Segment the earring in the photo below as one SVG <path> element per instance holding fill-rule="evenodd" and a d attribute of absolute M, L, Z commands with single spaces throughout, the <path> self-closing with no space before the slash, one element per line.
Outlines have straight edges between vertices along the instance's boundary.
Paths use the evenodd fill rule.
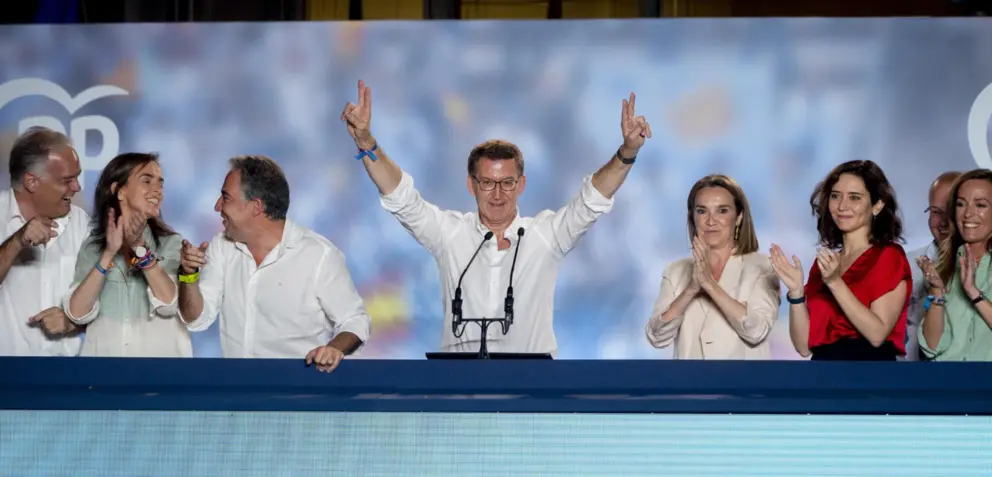
<path fill-rule="evenodd" d="M 739 225 L 735 227 L 735 231 L 734 240 L 735 242 L 739 241 L 739 237 L 740 227 Z"/>

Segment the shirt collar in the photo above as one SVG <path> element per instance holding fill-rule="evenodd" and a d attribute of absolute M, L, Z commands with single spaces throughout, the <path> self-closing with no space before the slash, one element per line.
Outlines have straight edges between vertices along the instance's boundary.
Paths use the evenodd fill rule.
<path fill-rule="evenodd" d="M 517 240 L 517 229 L 522 225 L 522 219 L 519 214 L 519 208 L 514 219 L 504 233 L 504 238 L 508 239 L 512 242 Z M 481 237 L 492 230 L 490 229 L 481 222 L 481 218 L 477 213 L 474 218 L 475 226 Z"/>
<path fill-rule="evenodd" d="M 280 244 L 284 248 L 293 248 L 301 242 L 304 234 L 302 229 L 292 221 L 288 217 L 285 221 L 284 229 Z"/>
<path fill-rule="evenodd" d="M 304 230 L 294 222 L 287 218 L 285 219 L 284 228 L 280 241 L 273 250 L 276 251 L 275 259 L 279 258 L 285 250 L 294 248 L 300 244 L 304 235 Z M 241 251 L 250 256 L 251 254 L 247 247 L 247 245 L 241 242 L 236 242 L 235 245 Z"/>
<path fill-rule="evenodd" d="M 18 219 L 20 223 L 27 223 L 21 212 L 20 207 L 13 189 L 11 188 L 4 192 L 7 203 L 7 207 L 4 213 L 8 221 Z M 62 217 L 55 219 L 55 221 L 58 226 L 56 231 L 59 235 L 66 229 L 71 217 L 75 212 L 74 208 L 71 205 L 69 213 Z"/>

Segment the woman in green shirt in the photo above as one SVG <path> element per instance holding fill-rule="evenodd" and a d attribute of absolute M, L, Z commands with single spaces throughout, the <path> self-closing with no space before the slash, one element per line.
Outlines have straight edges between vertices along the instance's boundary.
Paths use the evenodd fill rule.
<path fill-rule="evenodd" d="M 949 223 L 949 235 L 941 244 L 937 266 L 924 257 L 916 259 L 929 285 L 929 295 L 923 305 L 926 310 L 922 324 L 918 329 L 920 348 L 927 358 L 937 361 L 992 361 L 992 302 L 988 301 L 992 293 L 992 257 L 989 253 L 992 246 L 992 170 L 978 169 L 962 175 L 953 184 L 947 209 L 953 220 Z"/>
<path fill-rule="evenodd" d="M 64 309 L 69 319 L 78 324 L 88 324 L 81 354 L 85 356 L 141 357 L 192 357 L 192 349 L 189 332 L 178 316 L 178 291 L 176 282 L 182 238 L 166 225 L 160 216 L 164 181 L 157 156 L 152 154 L 127 153 L 115 157 L 103 170 L 96 188 L 94 203 L 94 229 L 81 248 L 77 258 L 75 276 Z"/>

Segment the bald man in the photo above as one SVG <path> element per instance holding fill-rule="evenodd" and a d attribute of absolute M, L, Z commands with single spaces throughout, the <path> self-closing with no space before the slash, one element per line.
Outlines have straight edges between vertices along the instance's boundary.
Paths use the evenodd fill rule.
<path fill-rule="evenodd" d="M 925 246 L 911 252 L 907 256 L 912 260 L 925 256 L 936 262 L 940 242 L 947 237 L 950 218 L 947 214 L 948 205 L 951 188 L 955 180 L 960 176 L 961 172 L 945 172 L 936 178 L 931 185 L 929 192 L 929 203 L 926 212 L 928 216 L 928 224 L 933 240 Z M 926 284 L 921 270 L 917 267 L 913 267 L 913 291 L 907 315 L 906 352 L 905 361 L 917 361 L 922 359 L 918 345 L 917 330 L 922 320 L 924 312 L 923 306 L 927 295 Z"/>

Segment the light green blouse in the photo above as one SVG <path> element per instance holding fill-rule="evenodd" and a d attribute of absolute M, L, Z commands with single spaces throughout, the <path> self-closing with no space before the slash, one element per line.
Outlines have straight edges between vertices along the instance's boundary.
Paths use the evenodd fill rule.
<path fill-rule="evenodd" d="M 923 335 L 923 324 L 917 330 L 920 348 L 926 357 L 935 361 L 992 361 L 992 330 L 966 295 L 961 284 L 959 268 L 957 266 L 945 296 L 944 315 L 944 331 L 935 349 L 928 346 Z M 977 288 L 992 298 L 992 255 L 986 254 L 981 259 L 977 267 L 975 280 Z M 958 257 L 964 253 L 963 247 L 958 250 Z M 924 314 L 923 322 L 927 319 Z"/>
<path fill-rule="evenodd" d="M 99 298 L 90 311 L 79 317 L 74 316 L 68 311 L 71 294 L 93 269 L 103 253 L 103 249 L 95 243 L 92 235 L 85 241 L 78 254 L 74 280 L 64 306 L 67 315 L 74 323 L 87 325 L 81 355 L 87 356 L 136 357 L 192 357 L 192 349 L 189 333 L 178 315 L 178 288 L 171 303 L 164 303 L 153 295 L 141 271 L 131 270 L 121 253 L 116 256 L 107 274 Z M 177 234 L 158 238 L 160 242 L 157 246 L 150 230 L 146 228 L 144 236 L 146 246 L 161 259 L 158 264 L 173 281 L 177 281 L 182 237 Z"/>

